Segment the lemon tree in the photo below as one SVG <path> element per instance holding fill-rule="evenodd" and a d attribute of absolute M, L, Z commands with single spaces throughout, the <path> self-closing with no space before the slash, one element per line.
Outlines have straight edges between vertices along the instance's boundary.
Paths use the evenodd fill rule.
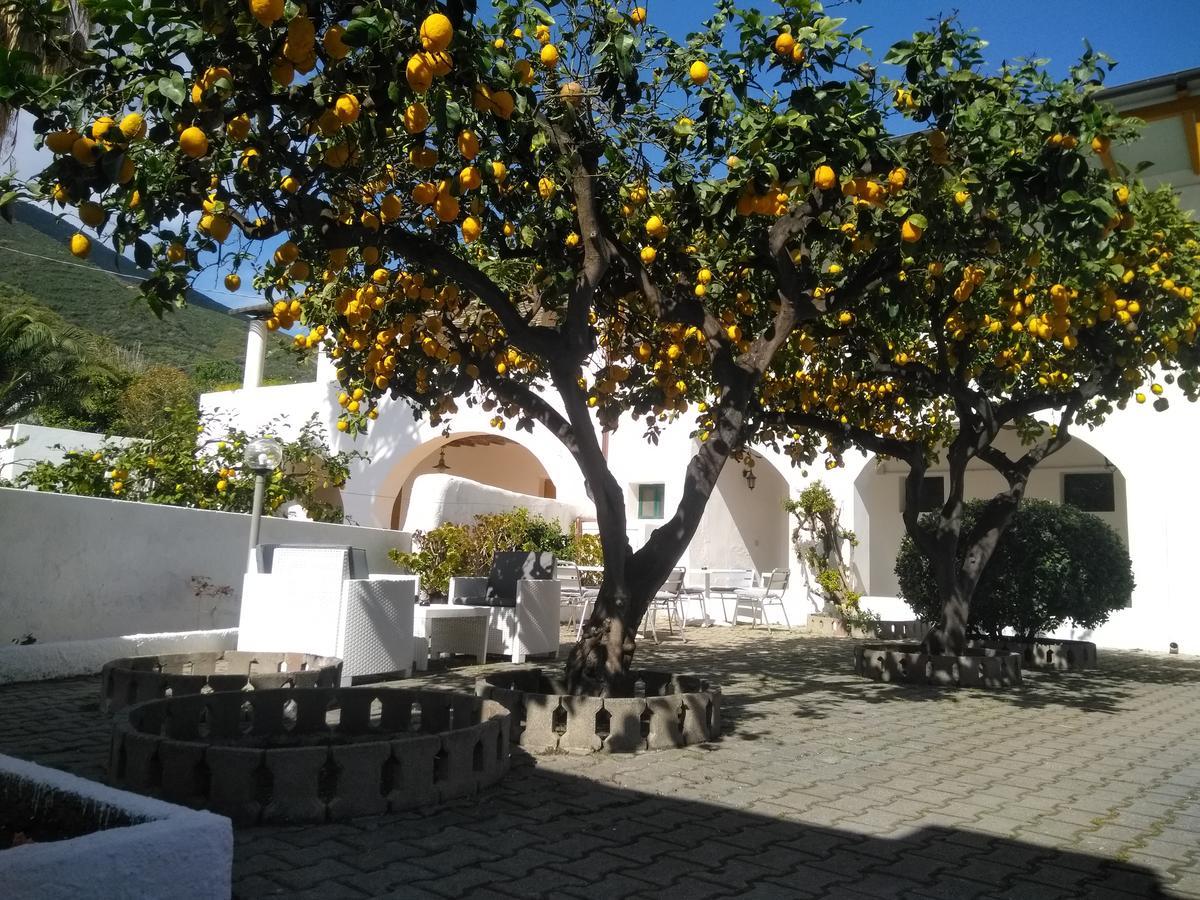
<path fill-rule="evenodd" d="M 248 442 L 277 432 L 283 422 L 271 422 L 261 433 L 250 434 L 213 415 L 198 415 L 194 407 L 182 405 L 160 411 L 159 420 L 145 439 L 108 441 L 98 450 L 59 447 L 65 451 L 62 462 L 40 461 L 17 477 L 15 485 L 62 493 L 231 512 L 251 513 L 255 476 L 243 466 L 243 453 Z M 297 429 L 292 439 L 283 442 L 283 464 L 266 479 L 263 508 L 268 514 L 291 502 L 298 502 L 315 521 L 342 522 L 341 506 L 330 502 L 332 494 L 347 480 L 350 464 L 363 456 L 359 452 L 335 453 L 327 446 L 328 435 L 314 417 Z"/>
<path fill-rule="evenodd" d="M 199 271 L 257 262 L 254 284 L 274 306 L 268 328 L 299 329 L 295 344 L 336 358 L 344 432 L 365 430 L 388 395 L 440 425 L 464 405 L 483 405 L 496 429 L 545 427 L 573 453 L 595 500 L 606 569 L 597 607 L 567 665 L 577 689 L 599 689 L 628 669 L 641 616 L 693 534 L 723 465 L 757 439 L 783 448 L 799 462 L 852 443 L 915 462 L 981 403 L 966 394 L 1019 407 L 988 419 L 996 428 L 1066 402 L 1068 388 L 1093 384 L 1091 361 L 1121 359 L 1124 373 L 1177 358 L 1164 343 L 1189 344 L 1190 275 L 1179 274 L 1169 291 L 1139 274 L 1153 243 L 1184 269 L 1189 258 L 1178 245 L 1189 228 L 1167 202 L 1090 164 L 1088 142 L 1124 140 L 1130 131 L 1092 98 L 1100 64 L 1089 56 L 1065 83 L 1052 82 L 1033 65 L 984 76 L 976 42 L 950 25 L 893 49 L 894 80 L 865 63 L 860 34 L 810 0 L 785 0 L 766 13 L 722 1 L 683 43 L 662 33 L 644 7 L 598 0 L 497 1 L 476 17 L 472 4 L 395 0 L 357 3 L 215 0 L 184 6 L 130 0 L 90 0 L 96 32 L 88 63 L 69 87 L 26 105 L 55 161 L 23 191 L 74 208 L 88 227 L 71 250 L 86 255 L 89 229 L 155 271 L 143 290 L 156 309 L 169 308 Z M 623 491 L 608 469 L 596 428 L 644 427 L 647 440 L 680 416 L 696 423 L 680 506 L 636 554 L 627 545 Z M 1084 307 L 1111 281 L 1113 314 L 1088 326 Z M 1145 313 L 1132 312 L 1116 266 L 1133 268 Z M 1075 414 L 1094 414 L 1107 386 L 1076 405 Z M 1047 277 L 1060 281 L 1067 300 L 1049 299 Z"/>

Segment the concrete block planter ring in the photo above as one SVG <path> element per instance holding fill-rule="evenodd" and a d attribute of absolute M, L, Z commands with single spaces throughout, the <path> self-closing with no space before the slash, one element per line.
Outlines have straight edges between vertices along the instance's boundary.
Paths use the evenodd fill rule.
<path fill-rule="evenodd" d="M 1049 638 L 1025 639 L 1003 637 L 999 639 L 980 639 L 969 642 L 971 646 L 1017 653 L 1021 655 L 1023 667 L 1049 671 L 1070 671 L 1093 667 L 1097 664 L 1097 649 L 1094 643 L 1086 641 L 1062 640 Z"/>
<path fill-rule="evenodd" d="M 622 696 L 606 697 L 575 696 L 567 693 L 561 679 L 544 674 L 540 668 L 500 672 L 480 677 L 476 683 L 476 694 L 502 704 L 512 714 L 511 741 L 533 754 L 561 752 L 632 752 L 678 748 L 719 739 L 721 732 L 721 689 L 697 677 L 648 670 L 632 671 Z"/>
<path fill-rule="evenodd" d="M 855 628 L 848 631 L 842 619 L 835 616 L 820 614 L 810 614 L 807 619 L 808 630 L 812 633 L 833 637 L 849 637 L 857 639 L 883 640 L 919 641 L 924 638 L 930 629 L 930 624 L 918 620 L 891 621 L 886 620 L 878 622 L 876 626 L 869 629 Z"/>
<path fill-rule="evenodd" d="M 132 657 L 112 660 L 103 666 L 101 682 L 101 709 L 110 715 L 130 704 L 166 697 L 225 691 L 276 689 L 286 687 L 336 687 L 340 684 L 342 665 L 341 659 L 296 653 L 258 653 L 231 651 Z"/>
<path fill-rule="evenodd" d="M 115 715 L 109 760 L 109 782 L 117 786 L 225 814 L 237 823 L 322 822 L 423 807 L 471 794 L 500 780 L 510 766 L 509 711 L 495 701 L 452 692 L 360 687 L 279 689 L 174 696 L 129 706 Z"/>
<path fill-rule="evenodd" d="M 1011 687 L 1021 683 L 1021 656 L 1017 653 L 981 648 L 970 649 L 963 655 L 929 655 L 921 645 L 892 644 L 866 644 L 855 647 L 855 673 L 882 682 L 895 682 L 941 686 L 976 687 L 993 689 Z"/>

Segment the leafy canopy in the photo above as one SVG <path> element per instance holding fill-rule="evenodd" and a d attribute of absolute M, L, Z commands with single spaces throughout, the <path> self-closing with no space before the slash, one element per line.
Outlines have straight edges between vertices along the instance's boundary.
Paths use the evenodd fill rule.
<path fill-rule="evenodd" d="M 157 272 L 144 288 L 154 306 L 171 305 L 200 268 L 256 258 L 264 240 L 275 250 L 254 281 L 275 306 L 270 327 L 306 326 L 296 344 L 325 347 L 338 360 L 344 431 L 363 429 L 384 393 L 403 397 L 437 423 L 466 398 L 527 429 L 538 419 L 564 435 L 568 427 L 539 391 L 553 384 L 577 432 L 589 408 L 609 428 L 626 412 L 645 418 L 650 437 L 665 419 L 692 412 L 701 443 L 715 435 L 725 455 L 755 437 L 802 460 L 855 443 L 892 455 L 943 445 L 963 417 L 987 406 L 1000 426 L 1066 405 L 1070 417 L 1095 423 L 1160 373 L 1194 397 L 1198 232 L 1170 199 L 1101 162 L 1136 129 L 1095 98 L 1108 62 L 1089 48 L 1067 79 L 1053 80 L 1036 60 L 984 72 L 981 41 L 947 21 L 891 49 L 885 72 L 860 65 L 861 36 L 810 0 L 787 0 L 768 13 L 718 0 L 712 18 L 678 44 L 637 9 L 598 0 L 494 1 L 486 18 L 421 0 L 345 3 L 221 0 L 163 5 L 141 0 L 91 0 L 86 7 L 98 29 L 87 67 L 72 74 L 70 88 L 29 104 L 55 160 L 26 190 L 34 196 L 76 206 L 85 222 Z M 906 118 L 899 138 L 887 126 Z"/>

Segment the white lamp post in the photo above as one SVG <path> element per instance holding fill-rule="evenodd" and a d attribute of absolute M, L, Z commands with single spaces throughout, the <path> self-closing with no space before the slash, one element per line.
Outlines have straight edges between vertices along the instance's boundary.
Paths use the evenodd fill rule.
<path fill-rule="evenodd" d="M 283 458 L 283 446 L 279 441 L 272 438 L 260 438 L 251 442 L 246 446 L 244 454 L 244 466 L 255 475 L 255 484 L 251 517 L 248 567 L 253 570 L 254 562 L 254 554 L 259 538 L 261 516 L 264 499 L 266 475 L 280 466 Z"/>

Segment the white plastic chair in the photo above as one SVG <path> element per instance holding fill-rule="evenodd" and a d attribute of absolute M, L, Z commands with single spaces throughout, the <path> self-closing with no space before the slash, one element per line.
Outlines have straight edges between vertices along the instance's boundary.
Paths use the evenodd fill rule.
<path fill-rule="evenodd" d="M 771 632 L 771 624 L 765 610 L 769 606 L 778 606 L 783 616 L 785 627 L 790 628 L 790 623 L 788 619 L 783 599 L 788 586 L 790 575 L 789 569 L 775 569 L 765 577 L 763 587 L 753 588 L 744 588 L 736 591 L 735 595 L 736 599 L 734 615 L 735 626 L 739 618 L 749 617 L 753 626 L 764 624 Z"/>
<path fill-rule="evenodd" d="M 668 632 L 673 634 L 673 618 L 679 621 L 681 637 L 685 634 L 684 612 L 682 606 L 682 594 L 685 571 L 681 566 L 673 569 L 661 589 L 652 600 L 647 611 L 647 625 L 655 644 L 659 643 L 656 627 L 657 612 L 661 609 L 667 613 Z"/>

